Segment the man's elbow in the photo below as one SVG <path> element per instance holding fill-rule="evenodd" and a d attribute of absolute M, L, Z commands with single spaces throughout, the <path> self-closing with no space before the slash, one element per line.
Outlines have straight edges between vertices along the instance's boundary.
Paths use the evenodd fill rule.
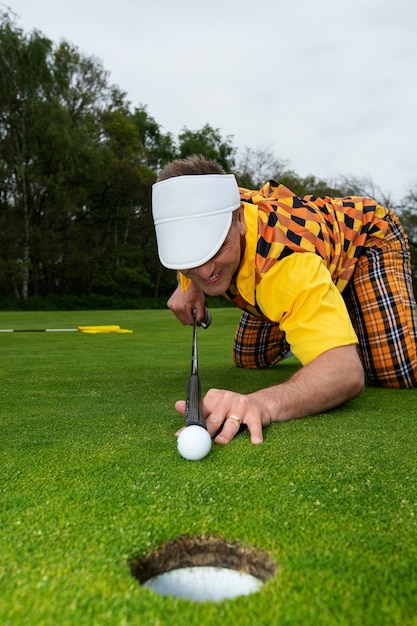
<path fill-rule="evenodd" d="M 360 362 L 351 370 L 349 380 L 350 395 L 350 399 L 356 398 L 362 395 L 364 391 L 365 387 L 365 376 L 363 368 Z"/>

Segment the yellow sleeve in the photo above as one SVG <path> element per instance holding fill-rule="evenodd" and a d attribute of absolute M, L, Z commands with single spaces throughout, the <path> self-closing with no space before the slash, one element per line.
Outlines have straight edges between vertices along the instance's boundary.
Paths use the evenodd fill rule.
<path fill-rule="evenodd" d="M 307 253 L 294 253 L 278 262 L 264 274 L 257 287 L 256 296 L 257 302 L 264 314 L 271 320 L 279 323 L 293 352 L 304 365 L 329 349 L 359 343 L 351 323 L 343 298 L 333 283 L 330 275 L 322 259 L 318 255 Z"/>
<path fill-rule="evenodd" d="M 185 276 L 180 272 L 178 274 L 179 285 L 180 283 L 181 287 L 181 288 L 184 293 L 187 290 L 191 283 L 191 280 Z"/>

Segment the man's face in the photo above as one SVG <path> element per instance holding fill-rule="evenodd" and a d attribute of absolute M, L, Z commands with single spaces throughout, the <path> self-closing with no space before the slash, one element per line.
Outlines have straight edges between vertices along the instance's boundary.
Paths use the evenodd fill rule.
<path fill-rule="evenodd" d="M 185 276 L 193 281 L 206 295 L 213 296 L 217 296 L 222 294 L 227 290 L 240 263 L 242 250 L 241 247 L 241 237 L 245 234 L 246 230 L 243 214 L 243 207 L 241 206 L 237 212 L 237 219 L 234 217 L 227 236 L 222 246 L 215 256 L 208 262 L 196 268 L 181 271 Z"/>

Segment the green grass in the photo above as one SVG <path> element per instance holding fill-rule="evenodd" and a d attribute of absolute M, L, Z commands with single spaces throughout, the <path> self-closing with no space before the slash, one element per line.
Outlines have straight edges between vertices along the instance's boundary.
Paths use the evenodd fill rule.
<path fill-rule="evenodd" d="M 363 397 L 326 415 L 275 425 L 266 430 L 264 445 L 252 446 L 245 431 L 226 447 L 215 446 L 202 462 L 187 462 L 177 454 L 174 433 L 183 421 L 173 408 L 175 400 L 185 396 L 191 353 L 191 328 L 181 326 L 168 311 L 148 311 L 0 313 L 0 328 L 71 327 L 83 324 L 117 324 L 133 330 L 133 334 L 31 333 L 0 334 L 1 364 L 0 444 L 1 448 L 0 553 L 0 622 L 2 626 L 39 625 L 177 625 L 388 626 L 417 624 L 417 524 L 416 457 L 417 391 L 367 389 Z M 200 603 L 160 596 L 140 586 L 129 574 L 128 560 L 181 536 L 219 535 L 268 552 L 279 565 L 278 573 L 256 594 L 218 603 Z M 235 370 L 230 357 L 234 330 L 239 314 L 235 309 L 214 309 L 211 329 L 199 331 L 199 364 L 203 391 L 216 386 L 247 392 L 285 378 L 298 368 L 294 358 L 268 371 Z"/>

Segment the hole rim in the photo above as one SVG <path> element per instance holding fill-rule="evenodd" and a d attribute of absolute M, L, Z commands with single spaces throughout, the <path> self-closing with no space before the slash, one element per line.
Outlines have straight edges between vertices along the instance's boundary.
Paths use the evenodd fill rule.
<path fill-rule="evenodd" d="M 229 540 L 217 535 L 208 535 L 206 536 L 181 536 L 176 539 L 168 541 L 143 555 L 137 555 L 129 560 L 129 567 L 131 575 L 142 585 L 151 579 L 174 570 L 203 566 L 229 569 L 248 574 L 258 579 L 264 584 L 277 573 L 279 566 L 268 552 L 252 546 L 246 546 L 236 540 Z"/>

